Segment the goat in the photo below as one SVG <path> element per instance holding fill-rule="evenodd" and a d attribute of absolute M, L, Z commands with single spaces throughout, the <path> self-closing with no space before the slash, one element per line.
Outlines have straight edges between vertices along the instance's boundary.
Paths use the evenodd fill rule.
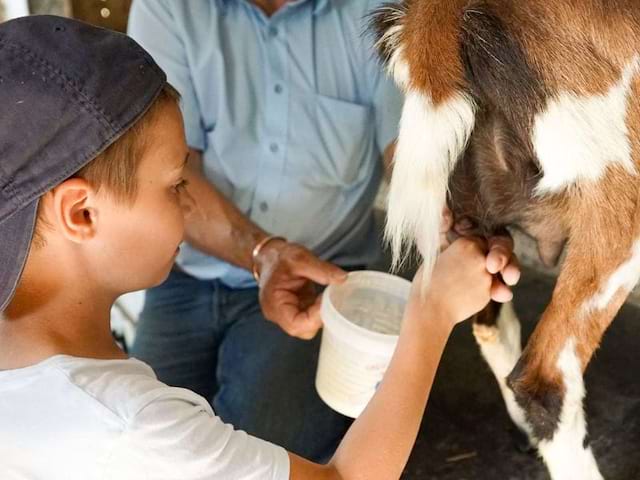
<path fill-rule="evenodd" d="M 488 236 L 509 227 L 518 227 L 536 240 L 541 258 L 547 265 L 556 262 L 566 242 L 566 256 L 551 300 L 523 352 L 521 348 L 520 325 L 510 305 L 500 308 L 493 303 L 475 319 L 474 334 L 484 356 L 497 379 L 511 418 L 538 449 L 554 480 L 602 478 L 589 443 L 582 402 L 585 394 L 583 374 L 606 329 L 640 277 L 640 219 L 638 171 L 640 156 L 640 2 L 633 0 L 407 0 L 399 4 L 385 4 L 370 15 L 382 62 L 405 94 L 389 195 L 387 228 L 395 263 L 400 263 L 409 244 L 415 244 L 425 260 L 427 275 L 438 253 L 440 214 L 447 203 L 456 219 L 466 218 L 475 226 L 476 232 Z"/>

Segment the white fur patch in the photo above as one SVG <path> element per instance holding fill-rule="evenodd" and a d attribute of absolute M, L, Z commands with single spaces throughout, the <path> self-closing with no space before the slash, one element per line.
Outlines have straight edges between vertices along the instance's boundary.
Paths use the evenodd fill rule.
<path fill-rule="evenodd" d="M 389 61 L 387 68 L 388 73 L 392 76 L 399 87 L 405 92 L 408 90 L 410 82 L 410 71 L 409 66 L 404 57 L 404 49 L 398 45 Z"/>
<path fill-rule="evenodd" d="M 513 369 L 521 355 L 522 350 L 521 341 L 521 326 L 511 303 L 502 305 L 496 327 L 474 324 L 474 334 L 483 356 L 487 362 L 496 378 L 510 417 L 519 428 L 529 436 L 530 441 L 534 443 L 532 431 L 526 420 L 525 412 L 516 401 L 514 393 L 506 384 L 506 379 Z M 496 335 L 483 335 L 481 329 L 496 329 Z"/>
<path fill-rule="evenodd" d="M 449 176 L 456 162 L 465 149 L 475 123 L 475 104 L 468 95 L 461 93 L 453 94 L 448 101 L 435 107 L 431 98 L 417 91 L 410 90 L 406 96 L 401 119 L 388 200 L 386 236 L 391 243 L 394 263 L 396 267 L 400 264 L 404 246 L 415 241 L 425 261 L 425 276 L 430 274 L 439 250 L 439 235 L 443 209 L 445 205 Z"/>
<path fill-rule="evenodd" d="M 631 172 L 635 172 L 626 122 L 627 116 L 627 103 L 633 78 L 640 72 L 640 56 L 636 55 L 624 70 L 622 77 L 606 94 L 589 97 L 580 97 L 571 93 L 562 93 L 548 103 L 546 110 L 535 117 L 532 139 L 535 151 L 544 174 L 537 187 L 537 194 L 558 192 L 580 181 L 594 181 L 599 179 L 609 165 L 618 165 Z"/>
<path fill-rule="evenodd" d="M 592 311 L 605 309 L 609 304 L 615 295 L 621 289 L 627 293 L 631 291 L 638 282 L 640 278 L 640 240 L 636 240 L 632 248 L 630 258 L 618 267 L 601 287 L 598 293 L 584 303 L 582 311 L 586 314 Z"/>
<path fill-rule="evenodd" d="M 586 434 L 586 422 L 583 407 L 583 401 L 585 390 L 581 365 L 576 353 L 575 344 L 575 339 L 570 338 L 561 352 L 558 359 L 557 365 L 563 376 L 565 391 L 559 425 L 554 437 L 550 440 L 541 441 L 538 446 L 540 453 L 548 467 L 553 480 L 579 479 L 584 480 L 602 480 L 603 478 L 600 473 L 591 448 L 584 448 L 583 444 Z"/>

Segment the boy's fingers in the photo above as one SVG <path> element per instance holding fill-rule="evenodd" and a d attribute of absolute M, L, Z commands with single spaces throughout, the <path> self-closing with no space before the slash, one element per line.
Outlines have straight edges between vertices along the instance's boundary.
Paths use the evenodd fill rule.
<path fill-rule="evenodd" d="M 510 263 L 503 269 L 502 273 L 502 277 L 504 281 L 508 286 L 512 286 L 516 285 L 519 281 L 521 276 L 521 272 L 519 262 L 515 254 L 511 259 Z"/>
<path fill-rule="evenodd" d="M 489 252 L 487 256 L 487 269 L 492 275 L 502 271 L 509 263 L 510 260 L 513 255 L 513 240 L 508 236 L 496 236 L 488 239 L 488 244 Z"/>
<path fill-rule="evenodd" d="M 487 255 L 486 262 L 486 267 L 488 272 L 492 274 L 496 274 L 503 270 L 507 266 L 509 259 L 509 253 L 503 247 L 499 246 L 493 246 L 489 251 Z"/>
<path fill-rule="evenodd" d="M 513 252 L 514 242 L 511 236 L 507 235 L 496 235 L 488 238 L 488 244 L 490 249 L 495 246 L 499 246 L 503 248 L 509 252 Z"/>
<path fill-rule="evenodd" d="M 496 302 L 501 303 L 505 303 L 511 301 L 513 298 L 513 294 L 511 290 L 505 285 L 496 277 L 494 277 L 491 288 L 491 299 Z"/>
<path fill-rule="evenodd" d="M 487 241 L 483 238 L 475 236 L 465 236 L 467 237 L 462 237 L 457 241 L 466 242 L 470 242 L 475 244 L 479 250 L 486 254 L 488 246 Z"/>
<path fill-rule="evenodd" d="M 453 226 L 453 214 L 449 209 L 445 207 L 443 211 L 442 216 L 440 231 L 441 234 L 445 234 L 450 231 Z"/>

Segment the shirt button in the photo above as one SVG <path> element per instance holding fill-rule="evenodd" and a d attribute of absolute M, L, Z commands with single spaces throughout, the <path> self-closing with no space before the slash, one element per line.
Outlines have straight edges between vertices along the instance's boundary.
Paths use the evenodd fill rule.
<path fill-rule="evenodd" d="M 268 32 L 270 37 L 276 37 L 278 34 L 278 29 L 275 27 L 269 27 Z"/>
<path fill-rule="evenodd" d="M 279 146 L 277 144 L 273 143 L 272 143 L 269 148 L 272 153 L 277 153 L 279 150 Z"/>
<path fill-rule="evenodd" d="M 267 212 L 268 208 L 269 208 L 267 203 L 263 201 L 259 205 L 260 210 L 264 213 Z"/>
<path fill-rule="evenodd" d="M 281 94 L 283 92 L 283 88 L 282 85 L 278 84 L 274 87 L 275 94 Z"/>

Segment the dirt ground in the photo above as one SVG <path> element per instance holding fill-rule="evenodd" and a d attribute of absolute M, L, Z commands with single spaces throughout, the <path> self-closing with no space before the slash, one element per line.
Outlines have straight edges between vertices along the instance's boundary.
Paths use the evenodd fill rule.
<path fill-rule="evenodd" d="M 418 440 L 403 478 L 407 480 L 427 479 L 450 480 L 545 480 L 549 478 L 540 460 L 533 453 L 521 453 L 516 447 L 514 432 L 507 415 L 494 378 L 481 357 L 473 339 L 469 325 L 462 325 L 456 330 L 447 347 L 437 378 Z M 587 400 L 586 405 L 592 446 L 604 477 L 608 480 L 640 480 L 640 347 L 640 312 L 638 308 L 625 306 L 609 331 L 586 373 Z M 526 270 L 524 276 L 516 292 L 515 305 L 523 324 L 523 334 L 528 336 L 549 300 L 554 280 Z"/>

